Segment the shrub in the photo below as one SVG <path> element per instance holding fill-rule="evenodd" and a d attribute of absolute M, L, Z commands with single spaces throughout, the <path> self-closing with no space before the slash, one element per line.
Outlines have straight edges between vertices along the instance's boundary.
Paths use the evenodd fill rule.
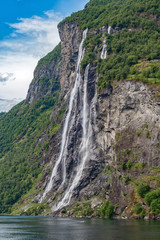
<path fill-rule="evenodd" d="M 137 58 L 137 57 L 133 55 L 129 55 L 126 61 L 127 61 L 128 65 L 130 66 L 136 64 L 138 59 Z"/>
<path fill-rule="evenodd" d="M 125 149 L 125 153 L 128 155 L 130 155 L 133 151 L 130 149 Z"/>
<path fill-rule="evenodd" d="M 141 132 L 136 132 L 136 135 L 139 137 L 141 134 Z"/>
<path fill-rule="evenodd" d="M 132 164 L 130 160 L 129 159 L 126 165 L 126 166 L 129 170 L 132 166 Z"/>
<path fill-rule="evenodd" d="M 147 193 L 149 192 L 150 188 L 148 184 L 144 184 L 142 183 L 140 184 L 139 184 L 137 188 L 137 192 L 140 197 L 144 198 Z"/>
<path fill-rule="evenodd" d="M 150 208 L 152 212 L 156 214 L 160 214 L 160 198 L 156 198 L 158 199 L 154 199 L 151 203 L 151 204 Z"/>
<path fill-rule="evenodd" d="M 41 204 L 37 204 L 32 207 L 28 209 L 27 210 L 25 213 L 26 216 L 35 215 L 33 216 L 39 215 L 43 212 L 46 207 L 46 205 L 44 204 L 39 203 Z"/>
<path fill-rule="evenodd" d="M 146 213 L 144 209 L 143 208 L 140 214 L 140 215 L 143 219 L 146 215 Z"/>
<path fill-rule="evenodd" d="M 146 202 L 148 206 L 150 206 L 153 200 L 154 201 L 156 199 L 160 198 L 160 189 L 157 189 L 157 190 L 147 193 L 145 197 L 145 202 Z"/>
<path fill-rule="evenodd" d="M 109 201 L 108 199 L 104 204 L 102 208 L 101 208 L 99 213 L 100 217 L 107 217 L 112 218 L 115 214 L 114 207 Z"/>
<path fill-rule="evenodd" d="M 148 129 L 146 129 L 146 137 L 149 138 L 150 138 L 150 133 Z"/>
<path fill-rule="evenodd" d="M 122 169 L 125 170 L 126 168 L 126 164 L 127 163 L 123 162 L 121 164 Z"/>
<path fill-rule="evenodd" d="M 91 216 L 93 212 L 93 211 L 90 205 L 87 205 L 89 206 L 85 206 L 87 207 L 83 209 L 81 215 L 84 216 Z"/>
<path fill-rule="evenodd" d="M 127 183 L 131 180 L 128 175 L 127 175 L 124 180 L 125 182 L 126 183 Z"/>
<path fill-rule="evenodd" d="M 143 209 L 141 203 L 137 203 L 134 208 L 134 213 L 136 214 L 140 214 L 141 213 Z"/>

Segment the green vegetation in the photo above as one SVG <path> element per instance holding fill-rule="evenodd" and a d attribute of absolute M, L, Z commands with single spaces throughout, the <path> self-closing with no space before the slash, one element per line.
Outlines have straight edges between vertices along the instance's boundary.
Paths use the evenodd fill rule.
<path fill-rule="evenodd" d="M 60 87 L 60 82 L 56 79 L 51 79 L 44 77 L 43 78 L 37 79 L 36 78 L 36 82 L 40 83 L 39 84 L 39 94 L 45 95 L 45 93 L 49 92 L 47 91 L 53 92 L 59 89 Z M 46 101 L 46 100 L 49 101 L 46 99 L 43 100 Z"/>
<path fill-rule="evenodd" d="M 127 183 L 131 180 L 129 176 L 127 175 L 124 180 L 125 182 L 126 183 Z"/>
<path fill-rule="evenodd" d="M 84 42 L 84 47 L 86 48 L 86 52 L 81 64 L 82 71 L 83 70 L 84 70 L 86 66 L 90 63 L 98 62 L 97 61 L 98 59 L 97 54 L 98 56 L 100 51 L 99 47 L 100 49 L 102 42 L 102 37 L 101 39 L 102 34 L 101 33 L 96 35 L 90 34 L 89 33 L 85 41 Z"/>
<path fill-rule="evenodd" d="M 159 65 L 159 61 L 157 61 L 160 57 L 159 52 L 160 40 L 160 34 L 158 29 L 149 29 L 134 31 L 135 30 L 130 31 L 126 29 L 123 29 L 112 35 L 107 35 L 108 51 L 108 55 L 107 59 L 103 60 L 99 59 L 98 64 L 98 72 L 100 76 L 98 82 L 99 91 L 100 90 L 107 86 L 111 84 L 111 82 L 126 79 L 131 80 L 135 80 L 152 83 L 160 83 L 159 76 L 159 70 L 152 68 L 151 66 Z M 148 65 L 144 66 L 143 71 L 138 69 L 138 67 L 141 63 L 144 58 L 148 61 Z M 150 66 L 148 71 L 146 69 Z M 155 62 L 152 60 L 157 60 Z M 154 72 L 151 70 L 154 69 Z M 146 71 L 148 74 L 147 76 Z"/>
<path fill-rule="evenodd" d="M 78 216 L 88 217 L 92 215 L 93 213 L 93 211 L 91 207 L 91 202 L 89 201 L 87 201 L 83 203 L 79 202 L 76 203 L 74 208 L 73 209 L 74 216 L 80 217 Z M 66 213 L 65 211 L 64 213 Z"/>
<path fill-rule="evenodd" d="M 141 162 L 143 163 L 139 162 L 136 162 L 138 163 L 134 163 L 133 166 L 133 167 L 137 169 L 141 169 L 145 167 L 145 163 Z"/>
<path fill-rule="evenodd" d="M 28 193 L 30 189 L 34 187 L 34 184 L 41 174 L 47 160 L 44 156 L 47 156 L 50 144 L 51 137 L 56 133 L 57 133 L 61 125 L 62 117 L 64 113 L 64 109 L 60 109 L 56 117 L 56 120 L 51 120 L 51 114 L 59 97 L 60 89 L 60 83 L 58 80 L 45 78 L 33 80 L 39 82 L 39 91 L 40 93 L 32 104 L 28 104 L 23 101 L 14 107 L 7 113 L 0 115 L 0 127 L 1 131 L 0 138 L 0 213 L 11 213 L 13 204 L 17 202 L 24 194 Z M 54 50 L 39 62 L 37 69 L 40 69 L 45 64 L 45 69 L 49 63 L 53 60 L 55 65 L 57 60 L 58 61 L 60 53 L 60 44 Z M 38 206 L 37 210 L 39 214 L 43 207 Z M 51 94 L 49 95 L 45 93 L 50 90 Z M 32 209 L 27 211 L 34 210 Z"/>
<path fill-rule="evenodd" d="M 44 66 L 50 64 L 52 62 L 56 63 L 56 64 L 60 61 L 61 57 L 60 59 L 61 47 L 61 43 L 59 43 L 53 50 L 44 57 L 39 60 L 36 70 L 37 71 L 41 70 Z"/>
<path fill-rule="evenodd" d="M 144 184 L 142 183 L 138 185 L 137 188 L 137 192 L 140 197 L 144 198 L 147 193 L 149 192 L 150 188 L 148 184 Z"/>
<path fill-rule="evenodd" d="M 126 163 L 124 162 L 121 163 L 121 167 L 124 171 L 126 168 Z"/>
<path fill-rule="evenodd" d="M 27 104 L 25 105 L 23 102 L 14 107 L 10 112 L 0 117 L 0 124 L 1 134 L 0 139 L 1 143 L 0 148 L 1 155 L 0 166 L 0 212 L 3 213 L 10 212 L 13 204 L 18 201 L 21 196 L 29 191 L 33 185 L 36 179 L 43 169 L 43 167 L 41 164 L 41 160 L 43 152 L 47 150 L 49 145 L 49 139 L 46 134 L 46 140 L 42 143 L 38 141 L 43 132 L 49 127 L 50 123 L 50 116 L 53 110 L 53 107 L 58 98 L 58 91 L 52 96 L 48 97 L 44 97 L 31 106 Z"/>
<path fill-rule="evenodd" d="M 58 98 L 59 94 L 59 92 L 58 91 L 53 94 L 53 96 L 49 96 L 43 97 L 38 100 L 37 100 L 35 104 L 31 106 L 22 102 L 14 107 L 10 112 L 1 116 L 0 121 L 0 127 L 1 131 L 0 140 L 1 144 L 0 145 L 0 158 L 2 158 L 6 152 L 13 149 L 14 147 L 13 143 L 15 143 L 25 136 L 25 133 L 30 138 L 30 134 L 34 132 L 35 130 L 38 131 L 41 127 L 45 129 L 46 125 L 44 124 L 46 123 L 41 120 L 40 120 L 42 116 L 40 115 L 44 115 L 43 118 L 47 118 L 49 116 L 45 117 L 44 111 L 46 111 L 53 108 L 54 105 Z"/>
<path fill-rule="evenodd" d="M 158 17 L 160 14 L 159 0 L 136 0 L 138 1 L 130 0 L 91 0 L 86 6 L 84 10 L 73 14 L 69 17 L 63 20 L 59 25 L 63 24 L 65 22 L 70 22 L 77 21 L 81 28 L 97 29 L 103 26 L 112 26 L 112 28 L 118 28 L 118 31 L 114 32 L 114 34 L 110 35 L 106 33 L 106 37 L 108 57 L 104 60 L 100 60 L 100 44 L 102 47 L 102 41 L 101 34 L 93 35 L 89 33 L 84 45 L 87 51 L 86 50 L 85 56 L 82 62 L 82 68 L 83 70 L 88 63 L 98 62 L 98 72 L 99 76 L 98 83 L 98 88 L 100 92 L 114 81 L 124 80 L 122 79 L 136 80 L 146 82 L 160 84 L 160 74 L 159 67 L 152 61 L 160 59 L 160 26 L 158 23 Z M 148 61 L 149 67 L 147 66 L 140 72 L 137 65 L 143 63 L 142 60 Z M 148 139 L 149 135 L 147 135 Z"/>
<path fill-rule="evenodd" d="M 91 216 L 93 212 L 92 208 L 90 207 L 92 206 L 87 206 L 82 210 L 82 214 L 81 212 L 82 216 Z"/>
<path fill-rule="evenodd" d="M 108 199 L 104 204 L 103 206 L 99 211 L 99 213 L 100 217 L 104 217 L 102 218 L 107 217 L 112 218 L 115 214 L 114 207 L 109 201 Z"/>
<path fill-rule="evenodd" d="M 134 213 L 139 214 L 141 213 L 143 209 L 142 208 L 142 204 L 141 203 L 137 203 L 134 208 Z"/>
<path fill-rule="evenodd" d="M 47 206 L 49 205 L 45 204 L 39 203 L 41 204 L 36 204 L 30 208 L 25 211 L 24 214 L 24 215 L 28 216 L 35 215 L 33 216 L 41 215 L 43 211 L 47 208 L 49 207 Z"/>
<path fill-rule="evenodd" d="M 143 219 L 146 215 L 146 213 L 144 209 L 143 208 L 141 203 L 137 203 L 134 208 L 134 213 L 141 216 Z"/>
<path fill-rule="evenodd" d="M 133 151 L 130 149 L 126 149 L 118 153 L 119 158 L 121 163 L 120 164 L 120 165 L 123 170 L 130 169 L 134 164 L 133 165 L 132 161 L 134 158 L 135 157 Z"/>
<path fill-rule="evenodd" d="M 150 207 L 151 211 L 155 214 L 160 214 L 160 198 L 158 199 L 156 199 L 151 202 L 151 206 Z"/>
<path fill-rule="evenodd" d="M 59 25 L 63 24 L 65 22 L 70 22 L 77 21 L 79 25 L 80 25 L 82 29 L 89 28 L 99 28 L 103 26 L 111 25 L 113 27 L 117 26 L 120 27 L 128 27 L 130 26 L 144 28 L 148 27 L 152 27 L 156 20 L 150 17 L 151 14 L 158 16 L 160 15 L 159 0 L 136 0 L 136 2 L 133 0 L 91 0 L 86 6 L 84 10 L 74 13 L 69 17 L 65 18 Z"/>
<path fill-rule="evenodd" d="M 160 214 L 160 189 L 158 189 L 153 191 L 152 191 L 146 194 L 145 197 L 145 202 L 146 202 L 149 207 L 150 205 L 150 209 L 153 213 L 157 214 Z"/>
<path fill-rule="evenodd" d="M 128 160 L 127 164 L 126 165 L 126 166 L 129 170 L 132 166 L 131 160 Z"/>
<path fill-rule="evenodd" d="M 132 80 L 139 80 L 145 83 L 156 84 L 160 85 L 160 61 L 158 60 L 152 60 L 148 61 L 142 61 L 135 65 L 130 68 L 130 72 L 127 78 L 127 79 Z"/>
<path fill-rule="evenodd" d="M 125 153 L 128 155 L 129 155 L 134 152 L 130 149 L 125 149 Z"/>
<path fill-rule="evenodd" d="M 86 50 L 81 66 L 83 72 L 88 63 L 97 65 L 98 77 L 98 91 L 103 93 L 103 89 L 112 84 L 115 87 L 114 81 L 126 80 L 141 81 L 148 84 L 160 85 L 160 28 L 159 19 L 160 11 L 159 0 L 90 0 L 85 9 L 73 14 L 61 22 L 59 26 L 65 22 L 70 22 L 77 21 L 83 30 L 87 28 L 92 30 L 88 34 L 84 44 Z M 50 79 L 47 77 L 39 77 L 41 71 L 49 65 L 57 66 L 60 62 L 61 58 L 61 43 L 53 51 L 39 61 L 35 73 L 38 77 L 34 81 L 38 83 L 40 93 L 32 105 L 22 102 L 16 106 L 8 113 L 0 113 L 0 127 L 1 131 L 0 138 L 0 213 L 11 213 L 13 209 L 12 206 L 19 201 L 14 211 L 17 211 L 19 202 L 23 202 L 24 196 L 26 197 L 33 189 L 38 192 L 38 184 L 42 178 L 42 172 L 49 158 L 50 148 L 50 143 L 54 141 L 53 137 L 60 129 L 66 107 L 57 103 L 59 97 L 60 87 L 60 82 L 56 79 Z M 147 204 L 151 212 L 155 214 L 160 214 L 160 189 L 151 191 L 150 186 L 160 187 L 160 179 L 158 175 L 149 176 L 150 168 L 143 163 L 137 162 L 138 154 L 131 149 L 121 146 L 121 141 L 124 140 L 129 133 L 124 132 L 124 134 L 116 133 L 117 162 L 116 168 L 108 166 L 104 169 L 104 173 L 110 175 L 107 179 L 108 185 L 111 180 L 110 176 L 114 170 L 118 172 L 119 176 L 119 180 L 123 180 L 126 184 L 131 183 L 133 187 L 137 186 L 136 189 L 139 199 L 143 198 Z M 114 206 L 107 200 L 100 209 L 101 202 L 94 210 L 87 194 L 85 203 L 77 203 L 72 211 L 75 216 L 87 216 L 114 217 L 116 209 L 119 205 Z M 34 204 L 30 202 L 30 208 L 24 213 L 27 215 L 38 215 L 48 208 L 43 204 Z M 146 123 L 133 135 L 136 139 L 144 133 L 148 142 L 151 137 L 152 130 L 148 130 L 148 123 Z M 100 55 L 104 38 L 106 39 L 107 47 L 107 57 L 104 61 L 100 59 Z M 141 203 L 137 203 L 134 209 L 134 213 L 143 217 L 145 216 L 145 211 Z M 113 34 L 102 36 L 99 30 L 103 26 L 107 27 L 112 25 Z M 59 108 L 54 119 L 50 118 L 55 107 Z M 146 175 L 137 177 L 142 170 L 146 170 Z M 145 184 L 147 181 L 146 176 L 150 179 L 151 185 Z M 113 188 L 110 188 L 108 194 L 113 194 Z M 65 207 L 62 212 L 64 215 L 67 211 Z M 129 193 L 123 192 L 124 198 Z M 32 191 L 34 201 L 34 195 Z"/>
<path fill-rule="evenodd" d="M 111 218 L 115 215 L 115 209 L 117 209 L 118 207 L 118 205 L 115 206 L 115 208 L 114 210 L 114 206 L 108 201 L 110 200 L 106 200 L 104 204 L 100 207 L 101 204 L 99 204 L 94 208 L 96 209 L 92 209 L 91 204 L 91 200 L 86 200 L 88 201 L 81 203 L 83 202 L 77 202 L 70 210 L 70 206 L 68 209 L 71 214 L 78 217 L 83 216 L 83 217 L 96 216 L 104 218 L 107 217 Z M 64 214 L 68 212 L 67 211 L 66 209 L 63 209 L 63 212 Z"/>
<path fill-rule="evenodd" d="M 157 190 L 147 193 L 145 197 L 145 200 L 148 206 L 150 206 L 153 200 L 158 199 L 160 196 L 160 189 L 157 189 Z"/>

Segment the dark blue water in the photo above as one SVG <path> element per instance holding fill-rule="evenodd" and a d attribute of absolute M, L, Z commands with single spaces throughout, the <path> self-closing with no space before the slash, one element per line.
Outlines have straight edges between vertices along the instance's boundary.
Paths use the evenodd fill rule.
<path fill-rule="evenodd" d="M 113 220 L 91 219 L 85 219 L 63 218 L 41 217 L 0 217 L 0 239 L 29 240 L 35 239 L 42 240 L 92 240 L 160 240 L 160 222 L 156 221 L 141 221 L 119 220 Z"/>

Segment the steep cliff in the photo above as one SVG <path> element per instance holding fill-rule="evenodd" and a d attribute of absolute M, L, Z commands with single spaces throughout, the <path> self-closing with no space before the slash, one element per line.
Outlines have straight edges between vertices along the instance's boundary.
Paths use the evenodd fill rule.
<path fill-rule="evenodd" d="M 51 214 L 61 216 L 93 216 L 110 217 L 114 215 L 131 218 L 159 218 L 160 210 L 159 198 L 160 194 L 160 162 L 159 158 L 160 148 L 160 122 L 159 85 L 160 81 L 159 40 L 159 14 L 158 1 L 106 0 L 99 1 L 91 0 L 86 6 L 84 10 L 74 14 L 63 21 L 58 25 L 61 42 L 52 52 L 39 62 L 34 74 L 34 78 L 30 86 L 26 100 L 17 109 L 16 118 L 26 116 L 28 112 L 39 108 L 38 113 L 33 113 L 34 121 L 30 120 L 27 127 L 22 135 L 17 134 L 15 138 L 9 141 L 17 141 L 17 145 L 11 149 L 8 141 L 9 148 L 4 151 L 2 162 L 5 161 L 9 150 L 9 157 L 24 141 L 29 142 L 29 134 L 33 139 L 32 146 L 34 151 L 28 156 L 23 157 L 26 162 L 30 161 L 33 167 L 38 159 L 37 175 L 30 177 L 31 169 L 27 172 L 31 182 L 27 184 L 27 189 L 8 204 L 17 203 L 11 208 L 12 213 L 35 214 Z M 33 134 L 38 128 L 38 120 L 43 116 L 38 134 Z M 8 115 L 2 115 L 0 119 L 3 123 Z M 30 108 L 24 113 L 23 108 Z M 13 117 L 13 110 L 9 114 Z M 20 157 L 19 166 L 22 160 Z"/>
<path fill-rule="evenodd" d="M 46 56 L 39 61 L 37 66 L 34 72 L 34 78 L 30 85 L 27 96 L 25 102 L 30 104 L 36 101 L 40 98 L 45 96 L 49 96 L 54 93 L 54 92 L 60 88 L 60 81 L 59 83 L 61 68 L 61 45 L 59 42 L 59 45 L 51 52 Z"/>

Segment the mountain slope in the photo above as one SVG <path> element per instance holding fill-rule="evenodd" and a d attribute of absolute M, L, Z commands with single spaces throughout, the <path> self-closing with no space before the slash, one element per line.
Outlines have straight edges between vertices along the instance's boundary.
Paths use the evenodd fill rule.
<path fill-rule="evenodd" d="M 53 67 L 61 58 L 60 55 L 60 48 L 58 51 L 58 59 L 57 56 L 57 47 L 49 56 L 49 61 L 47 56 L 40 61 L 35 72 L 35 77 L 30 87 L 33 92 L 32 85 L 34 81 L 34 90 L 38 87 L 38 95 L 34 92 L 32 98 L 29 91 L 28 96 L 25 103 L 24 101 L 17 105 L 7 113 L 0 116 L 0 127 L 1 131 L 0 138 L 0 165 L 1 163 L 0 172 L 0 197 L 1 201 L 0 208 L 0 212 L 5 213 L 10 212 L 12 206 L 20 197 L 31 189 L 34 184 L 35 179 L 37 178 L 42 171 L 47 160 L 49 146 L 49 142 L 51 137 L 50 135 L 56 133 L 60 125 L 61 119 L 57 118 L 55 122 L 52 121 L 51 114 L 55 105 L 58 100 L 60 89 L 60 83 L 58 78 L 54 79 L 50 76 L 45 74 L 45 79 L 43 75 L 37 74 L 37 72 L 48 70 L 51 63 Z M 32 99 L 32 104 L 29 104 L 30 101 L 27 99 Z M 56 59 L 54 58 L 56 53 Z"/>
<path fill-rule="evenodd" d="M 135 1 L 129 0 L 91 0 L 82 11 L 73 14 L 58 25 L 61 40 L 61 44 L 57 46 L 55 50 L 40 61 L 35 71 L 35 76 L 30 86 L 25 102 L 18 105 L 8 113 L 0 116 L 1 142 L 1 190 L 1 212 L 11 212 L 15 214 L 49 214 L 81 216 L 111 216 L 115 214 L 123 217 L 142 218 L 146 216 L 150 218 L 159 218 L 160 210 L 159 202 L 160 174 L 159 146 L 160 142 L 160 124 L 159 120 L 160 108 L 159 104 L 160 62 L 160 20 L 159 16 L 160 10 L 159 0 L 149 1 L 139 0 Z M 61 140 L 62 135 L 66 138 L 63 152 Z M 102 57 L 102 50 L 106 51 L 106 57 Z M 61 163 L 55 165 L 59 158 Z M 61 151 L 63 156 L 61 161 L 60 155 Z M 70 95 L 74 96 L 72 102 Z M 88 28 L 88 32 L 83 30 Z M 67 130 L 65 135 L 65 125 Z"/>

